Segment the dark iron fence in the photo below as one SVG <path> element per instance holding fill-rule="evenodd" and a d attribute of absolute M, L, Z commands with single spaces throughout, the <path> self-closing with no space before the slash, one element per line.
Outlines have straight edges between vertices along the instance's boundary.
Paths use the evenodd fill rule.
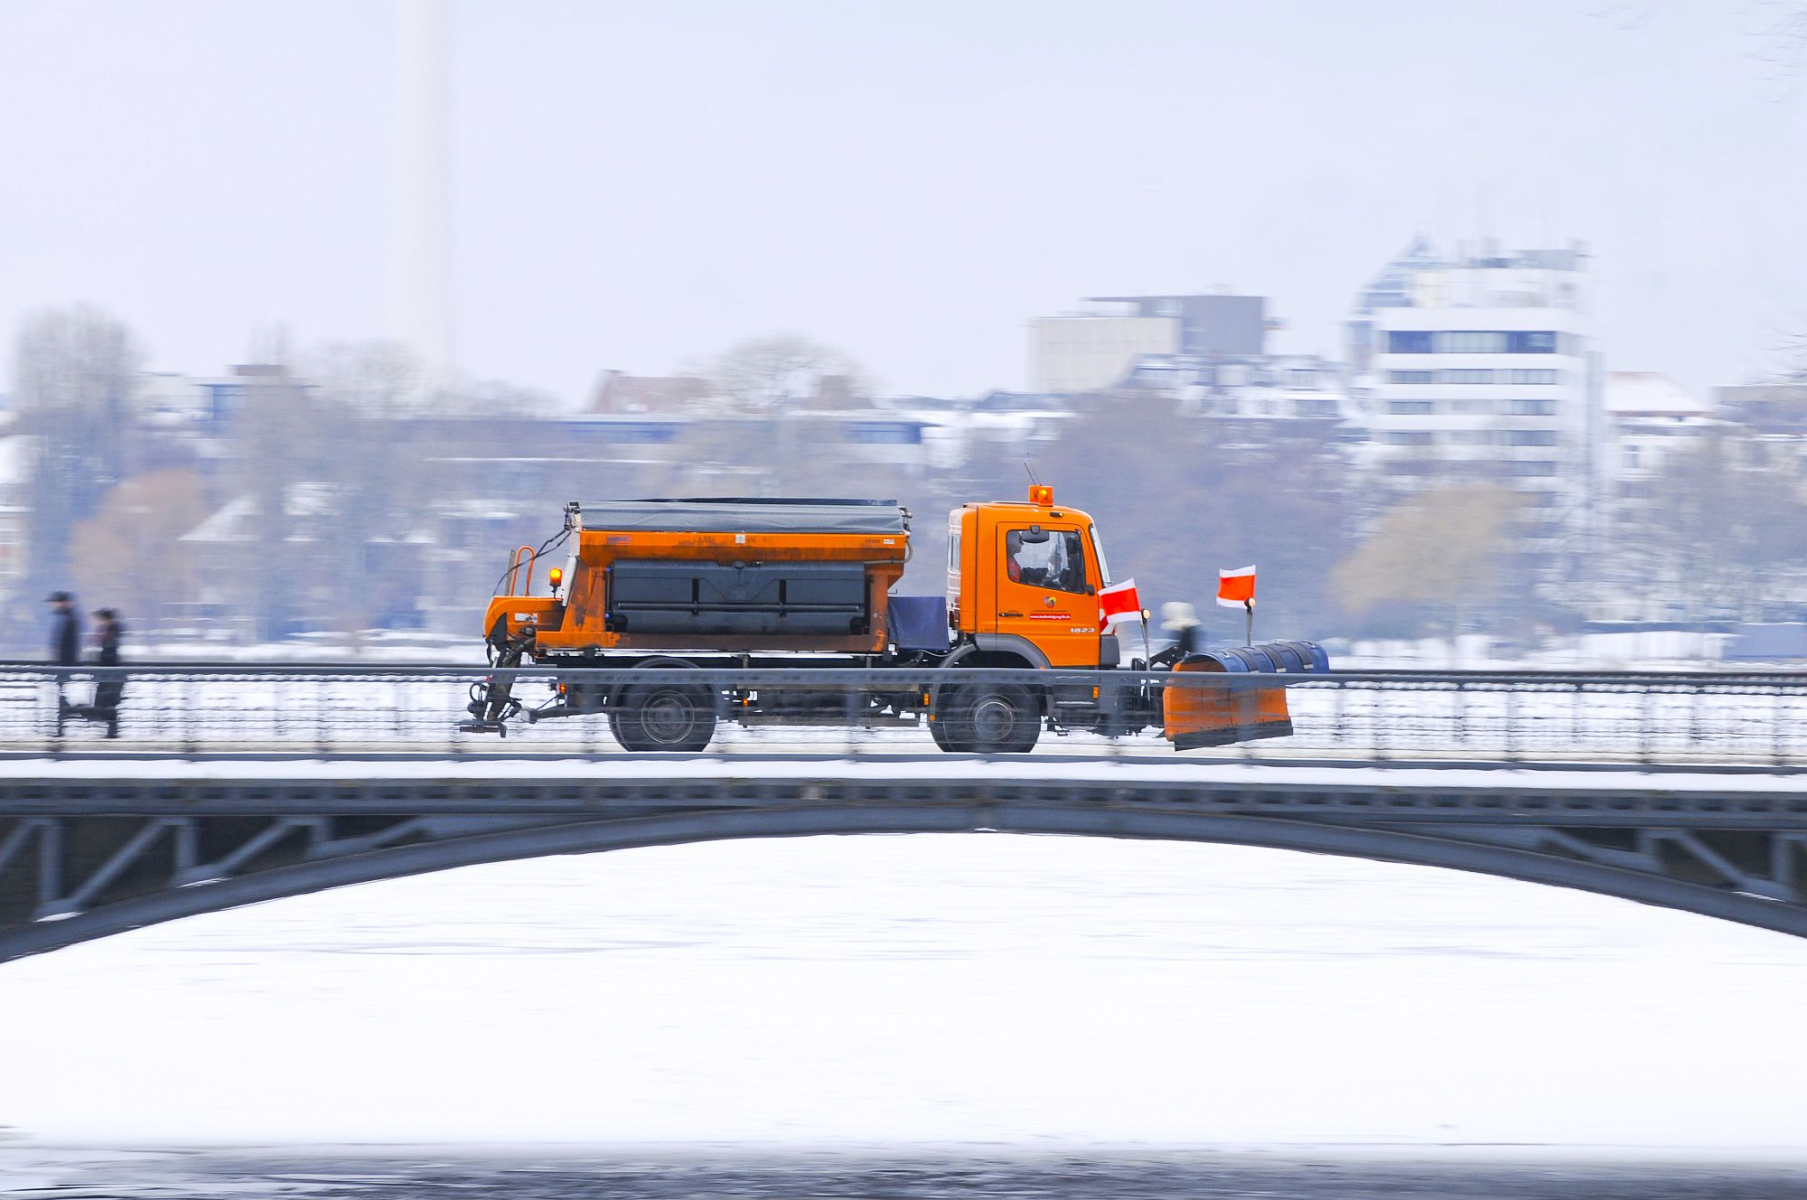
<path fill-rule="evenodd" d="M 986 673 L 999 681 L 1108 688 L 1179 686 L 1236 691 L 1286 682 L 1294 729 L 1292 736 L 1176 753 L 1154 728 L 1128 737 L 1044 733 L 1035 754 L 1187 760 L 1616 763 L 1807 768 L 1807 673 L 1341 672 L 1304 676 L 1242 676 L 1061 670 Z M 437 666 L 145 664 L 122 668 L 116 729 L 94 712 L 97 670 L 0 665 L 0 756 L 363 758 L 577 757 L 626 759 L 602 715 L 508 722 L 508 736 L 460 731 L 473 686 L 506 679 L 528 709 L 556 699 L 558 684 L 604 688 L 648 679 L 644 670 Z M 926 669 L 803 666 L 780 669 L 686 671 L 683 679 L 731 694 L 757 693 L 763 704 L 787 694 L 818 709 L 829 696 L 842 710 L 828 723 L 740 726 L 729 701 L 707 754 L 725 756 L 937 756 L 920 716 L 887 714 L 872 703 L 874 694 L 920 695 L 964 673 Z"/>

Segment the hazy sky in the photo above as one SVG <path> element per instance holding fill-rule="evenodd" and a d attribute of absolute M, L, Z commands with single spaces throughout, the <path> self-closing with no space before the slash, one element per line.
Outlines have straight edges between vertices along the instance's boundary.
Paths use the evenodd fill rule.
<path fill-rule="evenodd" d="M 1697 389 L 1776 364 L 1775 346 L 1807 321 L 1807 80 L 1790 88 L 1758 59 L 1774 9 L 1758 0 L 1234 3 L 888 2 L 597 3 L 592 0 L 449 0 L 456 356 L 464 370 L 582 397 L 601 368 L 663 373 L 748 335 L 792 330 L 844 348 L 890 392 L 963 394 L 1027 384 L 1027 319 L 1072 308 L 1083 295 L 1228 287 L 1272 296 L 1287 349 L 1333 351 L 1352 293 L 1418 229 L 1444 242 L 1486 231 L 1515 243 L 1580 238 L 1595 252 L 1599 327 L 1612 368 L 1668 371 Z M 257 333 L 283 326 L 296 344 L 384 335 L 389 325 L 395 179 L 395 11 L 379 0 L 0 0 L 0 332 L 10 342 L 23 313 L 82 300 L 112 310 L 140 332 L 156 368 L 210 374 L 245 356 Z"/>

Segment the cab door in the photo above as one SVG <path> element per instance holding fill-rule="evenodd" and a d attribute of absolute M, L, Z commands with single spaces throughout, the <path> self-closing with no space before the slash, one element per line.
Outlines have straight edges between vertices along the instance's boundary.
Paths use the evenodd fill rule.
<path fill-rule="evenodd" d="M 1099 645 L 1097 589 L 1099 584 L 1096 565 L 1090 560 L 1084 531 L 1074 523 L 1021 521 L 1000 522 L 996 532 L 997 573 L 994 633 L 1024 637 L 1041 649 L 1053 666 L 1098 666 Z"/>

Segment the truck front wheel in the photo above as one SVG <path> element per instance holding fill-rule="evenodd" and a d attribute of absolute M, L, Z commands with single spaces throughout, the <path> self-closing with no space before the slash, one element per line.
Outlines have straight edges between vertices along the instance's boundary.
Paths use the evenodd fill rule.
<path fill-rule="evenodd" d="M 949 744 L 943 748 L 958 752 L 988 754 L 1026 753 L 1033 749 L 1039 737 L 1041 719 L 1040 706 L 1030 689 L 1017 684 L 990 684 L 975 680 L 962 685 L 954 691 L 946 715 L 948 726 L 945 735 Z"/>
<path fill-rule="evenodd" d="M 632 685 L 624 690 L 610 713 L 610 730 L 623 748 L 631 752 L 700 752 L 708 746 L 716 727 L 716 707 L 711 690 L 701 685 L 659 682 Z"/>

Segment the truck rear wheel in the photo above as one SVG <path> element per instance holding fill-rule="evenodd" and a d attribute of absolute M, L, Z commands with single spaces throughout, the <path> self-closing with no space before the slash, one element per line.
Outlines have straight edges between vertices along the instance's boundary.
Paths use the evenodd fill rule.
<path fill-rule="evenodd" d="M 716 700 L 710 689 L 702 685 L 661 682 L 633 684 L 623 691 L 610 713 L 610 730 L 623 748 L 631 752 L 698 752 L 706 748 L 712 739 L 716 724 Z"/>
<path fill-rule="evenodd" d="M 989 754 L 1026 753 L 1033 749 L 1039 737 L 1041 719 L 1040 706 L 1030 689 L 1017 684 L 991 684 L 975 680 L 964 684 L 954 691 L 947 716 L 949 725 L 945 735 L 953 752 Z"/>

